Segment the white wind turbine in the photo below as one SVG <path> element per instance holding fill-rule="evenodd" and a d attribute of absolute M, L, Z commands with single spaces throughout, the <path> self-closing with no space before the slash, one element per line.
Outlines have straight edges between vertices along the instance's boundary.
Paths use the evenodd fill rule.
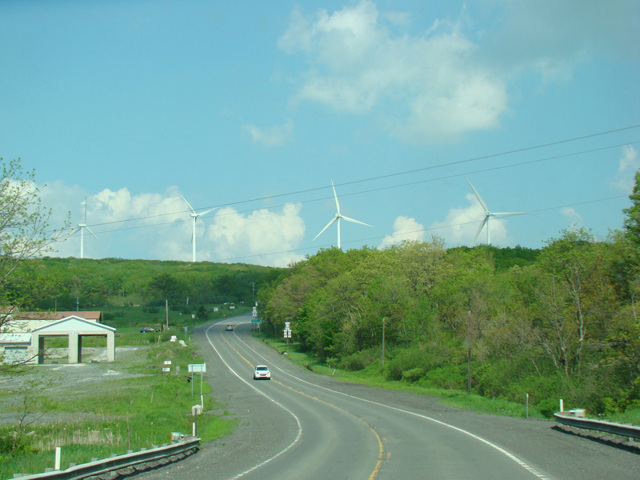
<path fill-rule="evenodd" d="M 217 207 L 198 213 L 194 210 L 190 203 L 180 194 L 179 194 L 191 211 L 192 223 L 192 262 L 196 262 L 196 224 L 198 217 L 202 216 L 216 209 Z"/>
<path fill-rule="evenodd" d="M 490 220 L 492 216 L 497 218 L 509 216 L 520 215 L 528 214 L 530 212 L 502 212 L 498 213 L 490 212 L 486 204 L 470 181 L 465 175 L 467 181 L 471 187 L 476 197 L 483 209 L 485 213 L 485 215 L 476 233 L 474 238 L 474 242 L 475 242 L 486 223 L 487 241 L 487 245 L 491 245 L 490 234 Z"/>
<path fill-rule="evenodd" d="M 332 186 L 336 205 L 336 213 L 334 217 L 316 236 L 313 240 L 317 239 L 320 235 L 326 231 L 332 224 L 337 222 L 337 236 L 338 248 L 341 249 L 341 236 L 340 221 L 343 220 L 354 223 L 357 223 L 366 226 L 372 227 L 372 226 L 363 222 L 342 215 L 340 211 L 340 207 L 338 199 L 333 181 L 331 181 Z"/>
<path fill-rule="evenodd" d="M 85 228 L 97 241 L 98 239 L 96 236 L 88 226 L 86 223 L 87 211 L 87 202 L 85 198 L 85 218 L 84 223 L 78 224 L 77 225 L 80 229 L 80 258 L 83 259 L 84 257 L 84 232 Z"/>

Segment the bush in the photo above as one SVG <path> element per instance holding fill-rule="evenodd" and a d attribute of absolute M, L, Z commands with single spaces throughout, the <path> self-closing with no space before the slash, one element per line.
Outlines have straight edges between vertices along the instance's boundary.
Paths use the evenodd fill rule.
<path fill-rule="evenodd" d="M 425 372 L 423 368 L 418 367 L 416 368 L 410 369 L 402 372 L 402 380 L 410 383 L 414 383 L 424 376 Z"/>
<path fill-rule="evenodd" d="M 377 348 L 368 349 L 360 351 L 341 359 L 339 364 L 340 368 L 350 371 L 362 370 L 371 364 L 379 360 L 380 352 Z"/>

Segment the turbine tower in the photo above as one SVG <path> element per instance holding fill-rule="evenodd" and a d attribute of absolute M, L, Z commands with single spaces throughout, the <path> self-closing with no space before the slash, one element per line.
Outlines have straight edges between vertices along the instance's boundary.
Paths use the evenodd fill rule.
<path fill-rule="evenodd" d="M 188 201 L 180 194 L 180 196 L 184 201 L 192 212 L 190 214 L 192 218 L 192 262 L 196 263 L 196 224 L 198 217 L 205 215 L 216 209 L 218 207 L 207 210 L 203 212 L 197 213 Z"/>
<path fill-rule="evenodd" d="M 341 248 L 341 236 L 340 221 L 343 220 L 354 223 L 357 223 L 365 226 L 372 227 L 372 226 L 363 222 L 342 215 L 340 211 L 340 207 L 338 199 L 333 181 L 331 182 L 336 205 L 336 213 L 334 217 L 316 236 L 313 240 L 315 240 L 331 226 L 332 224 L 337 222 L 337 245 L 340 250 Z"/>
<path fill-rule="evenodd" d="M 87 211 L 87 201 L 85 198 L 85 214 L 84 223 L 76 224 L 80 229 L 80 258 L 83 259 L 84 257 L 84 232 L 85 228 L 97 241 L 98 239 L 92 230 L 88 226 L 86 223 Z"/>
<path fill-rule="evenodd" d="M 473 191 L 477 199 L 484 211 L 485 215 L 476 233 L 473 241 L 475 242 L 486 223 L 487 245 L 491 245 L 490 232 L 490 220 L 492 216 L 497 218 L 509 216 L 522 215 L 530 213 L 528 212 L 502 212 L 498 213 L 490 212 L 486 204 L 473 185 L 465 175 L 465 178 L 469 184 Z"/>

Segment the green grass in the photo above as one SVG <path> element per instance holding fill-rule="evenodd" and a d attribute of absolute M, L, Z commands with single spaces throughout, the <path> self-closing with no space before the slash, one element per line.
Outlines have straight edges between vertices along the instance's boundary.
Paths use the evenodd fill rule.
<path fill-rule="evenodd" d="M 60 401 L 53 392 L 49 398 L 43 389 L 31 392 L 29 399 L 32 417 L 44 412 L 51 416 L 57 413 L 71 414 L 76 421 L 28 425 L 21 430 L 15 426 L 0 427 L 0 438 L 11 439 L 17 434 L 23 447 L 8 453 L 6 443 L 0 442 L 0 479 L 12 478 L 14 473 L 39 473 L 53 466 L 55 446 L 62 445 L 62 469 L 67 468 L 69 463 L 86 463 L 95 458 L 106 458 L 113 454 L 118 455 L 170 442 L 171 432 L 192 433 L 191 407 L 199 402 L 200 384 L 196 377 L 192 395 L 192 385 L 187 380 L 188 364 L 203 362 L 193 346 L 182 347 L 179 343 L 162 341 L 135 352 L 132 360 L 115 362 L 112 369 L 137 376 L 93 382 L 88 385 L 69 386 L 65 391 L 64 401 Z M 223 407 L 215 402 L 210 385 L 203 383 L 205 414 L 198 417 L 198 434 L 204 442 L 229 434 L 238 423 L 233 417 L 210 414 L 214 410 L 219 410 Z M 137 345 L 138 338 L 151 338 L 136 331 L 119 337 L 117 344 Z M 172 373 L 163 373 L 162 368 L 164 360 L 172 360 Z M 161 339 L 175 333 L 170 330 L 160 335 Z M 10 395 L 4 394 L 2 399 L 6 401 Z M 174 373 L 179 365 L 180 373 Z M 18 403 L 14 411 L 22 407 Z"/>
<path fill-rule="evenodd" d="M 408 392 L 437 398 L 444 404 L 480 413 L 492 414 L 516 417 L 525 417 L 527 413 L 525 405 L 502 399 L 489 399 L 476 394 L 455 390 L 431 388 L 403 381 L 393 381 L 385 379 L 380 364 L 374 364 L 361 371 L 348 371 L 334 368 L 322 363 L 317 359 L 299 351 L 299 345 L 295 343 L 286 344 L 283 340 L 268 338 L 259 333 L 254 333 L 256 337 L 260 338 L 278 352 L 287 352 L 287 358 L 294 363 L 317 374 L 331 376 L 337 380 L 382 388 Z M 542 417 L 537 410 L 530 406 L 528 415 Z"/>

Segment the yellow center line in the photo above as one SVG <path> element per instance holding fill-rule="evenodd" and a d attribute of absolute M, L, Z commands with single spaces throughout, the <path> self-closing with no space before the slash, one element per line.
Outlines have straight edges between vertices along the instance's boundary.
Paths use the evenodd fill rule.
<path fill-rule="evenodd" d="M 375 480 L 380 472 L 381 466 L 385 456 L 384 445 L 381 438 L 375 429 L 362 418 L 347 410 L 341 408 L 331 403 L 310 395 L 286 385 L 279 381 L 271 379 L 271 382 L 275 383 L 280 386 L 330 407 L 352 416 L 364 424 L 374 435 L 378 443 L 379 448 L 378 459 L 375 467 L 368 480 Z M 250 366 L 253 367 L 253 364 L 234 347 L 227 339 L 224 335 L 220 335 L 226 344 L 241 358 Z"/>

